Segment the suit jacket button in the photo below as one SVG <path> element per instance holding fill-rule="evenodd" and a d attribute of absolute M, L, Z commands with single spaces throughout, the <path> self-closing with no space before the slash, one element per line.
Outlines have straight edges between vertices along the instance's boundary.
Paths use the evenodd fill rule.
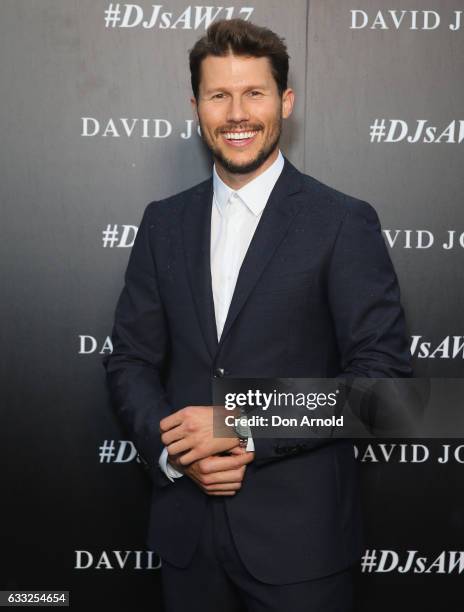
<path fill-rule="evenodd" d="M 217 377 L 223 377 L 225 374 L 225 370 L 222 368 L 216 368 L 214 376 Z"/>

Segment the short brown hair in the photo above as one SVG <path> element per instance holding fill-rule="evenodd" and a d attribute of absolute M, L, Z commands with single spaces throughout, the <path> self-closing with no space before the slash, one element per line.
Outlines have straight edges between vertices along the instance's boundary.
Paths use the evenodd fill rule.
<path fill-rule="evenodd" d="M 280 37 L 268 28 L 262 27 L 242 19 L 224 19 L 212 23 L 207 29 L 206 34 L 197 41 L 189 53 L 189 59 L 192 89 L 194 96 L 198 100 L 199 87 L 201 78 L 201 62 L 209 55 L 220 57 L 231 53 L 235 55 L 257 57 L 269 57 L 272 73 L 277 85 L 280 95 L 287 89 L 287 83 L 289 63 L 289 57 L 284 39 Z"/>

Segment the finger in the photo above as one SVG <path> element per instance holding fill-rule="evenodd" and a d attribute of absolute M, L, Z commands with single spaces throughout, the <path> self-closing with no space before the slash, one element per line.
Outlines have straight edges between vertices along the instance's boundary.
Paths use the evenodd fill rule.
<path fill-rule="evenodd" d="M 183 410 L 185 409 L 181 409 L 170 415 L 169 415 L 161 420 L 159 426 L 160 432 L 164 432 L 169 430 L 174 427 L 181 425 L 183 422 L 184 417 Z"/>
<path fill-rule="evenodd" d="M 160 432 L 168 431 L 174 427 L 177 427 L 183 423 L 189 411 L 193 406 L 186 406 L 169 415 L 160 421 Z"/>
<path fill-rule="evenodd" d="M 183 454 L 179 461 L 184 465 L 187 465 L 193 462 L 202 460 L 212 456 L 210 446 L 207 444 L 202 443 L 195 445 L 195 441 L 190 436 L 189 441 L 185 438 L 184 441 L 175 443 L 176 444 L 180 444 L 185 441 L 185 443 L 190 449 L 187 453 Z"/>
<path fill-rule="evenodd" d="M 247 452 L 245 449 L 238 445 L 229 450 L 228 452 L 231 454 L 237 455 L 241 455 Z"/>
<path fill-rule="evenodd" d="M 198 487 L 206 494 L 215 496 L 222 495 L 229 495 L 227 496 L 235 495 L 236 491 L 235 489 L 228 489 L 223 486 L 221 487 L 216 485 L 214 489 L 210 490 L 201 483 L 193 474 L 190 473 L 188 474 Z"/>
<path fill-rule="evenodd" d="M 228 451 L 228 454 L 232 456 L 243 456 L 246 463 L 247 463 L 251 462 L 254 458 L 254 452 L 252 451 L 248 451 L 238 446 L 233 448 Z"/>
<path fill-rule="evenodd" d="M 254 459 L 254 452 L 249 451 L 248 450 L 242 458 L 243 463 L 246 464 L 247 464 L 253 461 Z"/>
<path fill-rule="evenodd" d="M 224 483 L 241 482 L 243 479 L 246 467 L 244 467 L 238 470 L 231 470 L 223 472 L 220 472 L 209 474 L 200 478 L 205 485 Z"/>
<path fill-rule="evenodd" d="M 205 465 L 201 464 L 201 468 L 205 473 L 209 473 L 237 469 L 250 462 L 252 458 L 245 457 L 244 455 L 236 456 L 225 456 L 227 457 L 214 456 L 208 459 Z"/>
<path fill-rule="evenodd" d="M 199 488 L 203 490 L 205 489 L 205 485 L 204 484 L 200 479 L 197 473 L 196 474 L 195 465 L 191 465 L 186 468 L 185 469 L 185 473 L 190 479 L 194 481 L 194 482 Z"/>
<path fill-rule="evenodd" d="M 186 444 L 187 448 L 185 450 L 189 451 L 184 453 L 179 459 L 180 464 L 181 462 L 181 465 L 186 466 L 196 461 L 200 458 L 195 450 L 191 450 L 188 448 L 189 444 Z M 183 442 L 184 441 L 180 441 L 173 444 L 182 444 Z M 169 453 L 169 448 L 168 451 Z"/>
<path fill-rule="evenodd" d="M 196 459 L 191 459 L 184 461 L 187 454 L 186 451 L 190 451 L 192 444 L 187 439 L 182 439 L 171 444 L 167 446 L 168 454 L 171 455 L 176 455 L 182 453 L 186 453 L 179 457 L 179 461 L 182 465 L 186 465 Z"/>
<path fill-rule="evenodd" d="M 217 491 L 235 491 L 240 489 L 241 488 L 241 484 L 240 482 L 237 482 L 233 483 L 223 483 L 219 484 L 209 485 L 206 488 L 208 492 Z"/>
<path fill-rule="evenodd" d="M 161 439 L 164 445 L 167 446 L 172 443 L 185 437 L 185 429 L 182 423 L 181 425 L 175 427 L 161 434 Z"/>

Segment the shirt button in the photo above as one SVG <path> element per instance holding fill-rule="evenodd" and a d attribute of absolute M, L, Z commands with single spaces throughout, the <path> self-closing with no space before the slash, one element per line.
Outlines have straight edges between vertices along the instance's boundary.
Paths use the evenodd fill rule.
<path fill-rule="evenodd" d="M 223 377 L 225 373 L 225 370 L 222 368 L 216 368 L 215 371 L 215 377 Z"/>

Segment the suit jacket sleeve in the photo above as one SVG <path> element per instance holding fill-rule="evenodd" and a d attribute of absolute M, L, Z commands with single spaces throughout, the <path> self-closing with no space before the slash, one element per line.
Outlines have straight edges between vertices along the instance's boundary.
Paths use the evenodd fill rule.
<path fill-rule="evenodd" d="M 326 285 L 328 304 L 333 321 L 340 357 L 340 370 L 338 377 L 348 379 L 355 377 L 382 378 L 387 377 L 399 378 L 412 376 L 411 360 L 397 278 L 383 238 L 377 213 L 369 204 L 358 200 L 351 200 L 335 239 L 327 271 L 327 281 Z M 255 461 L 259 464 L 301 452 L 310 451 L 327 443 L 331 439 L 255 439 L 256 454 Z"/>
<path fill-rule="evenodd" d="M 161 373 L 168 349 L 168 338 L 165 316 L 159 294 L 155 264 L 150 245 L 150 233 L 154 223 L 154 210 L 156 203 L 151 203 L 145 209 L 130 256 L 125 275 L 125 284 L 117 304 L 112 334 L 113 352 L 102 360 L 106 369 L 108 386 L 113 407 L 139 454 L 140 461 L 149 474 L 154 484 L 163 487 L 170 482 L 159 468 L 158 459 L 163 448 L 159 431 L 159 421 L 171 412 L 162 383 Z"/>
<path fill-rule="evenodd" d="M 403 311 L 400 301 L 400 292 L 397 278 L 383 238 L 377 213 L 370 205 L 356 200 L 346 214 L 335 243 L 328 274 L 328 297 L 341 357 L 341 374 L 375 378 L 392 377 L 398 378 L 412 375 L 411 361 Z"/>

